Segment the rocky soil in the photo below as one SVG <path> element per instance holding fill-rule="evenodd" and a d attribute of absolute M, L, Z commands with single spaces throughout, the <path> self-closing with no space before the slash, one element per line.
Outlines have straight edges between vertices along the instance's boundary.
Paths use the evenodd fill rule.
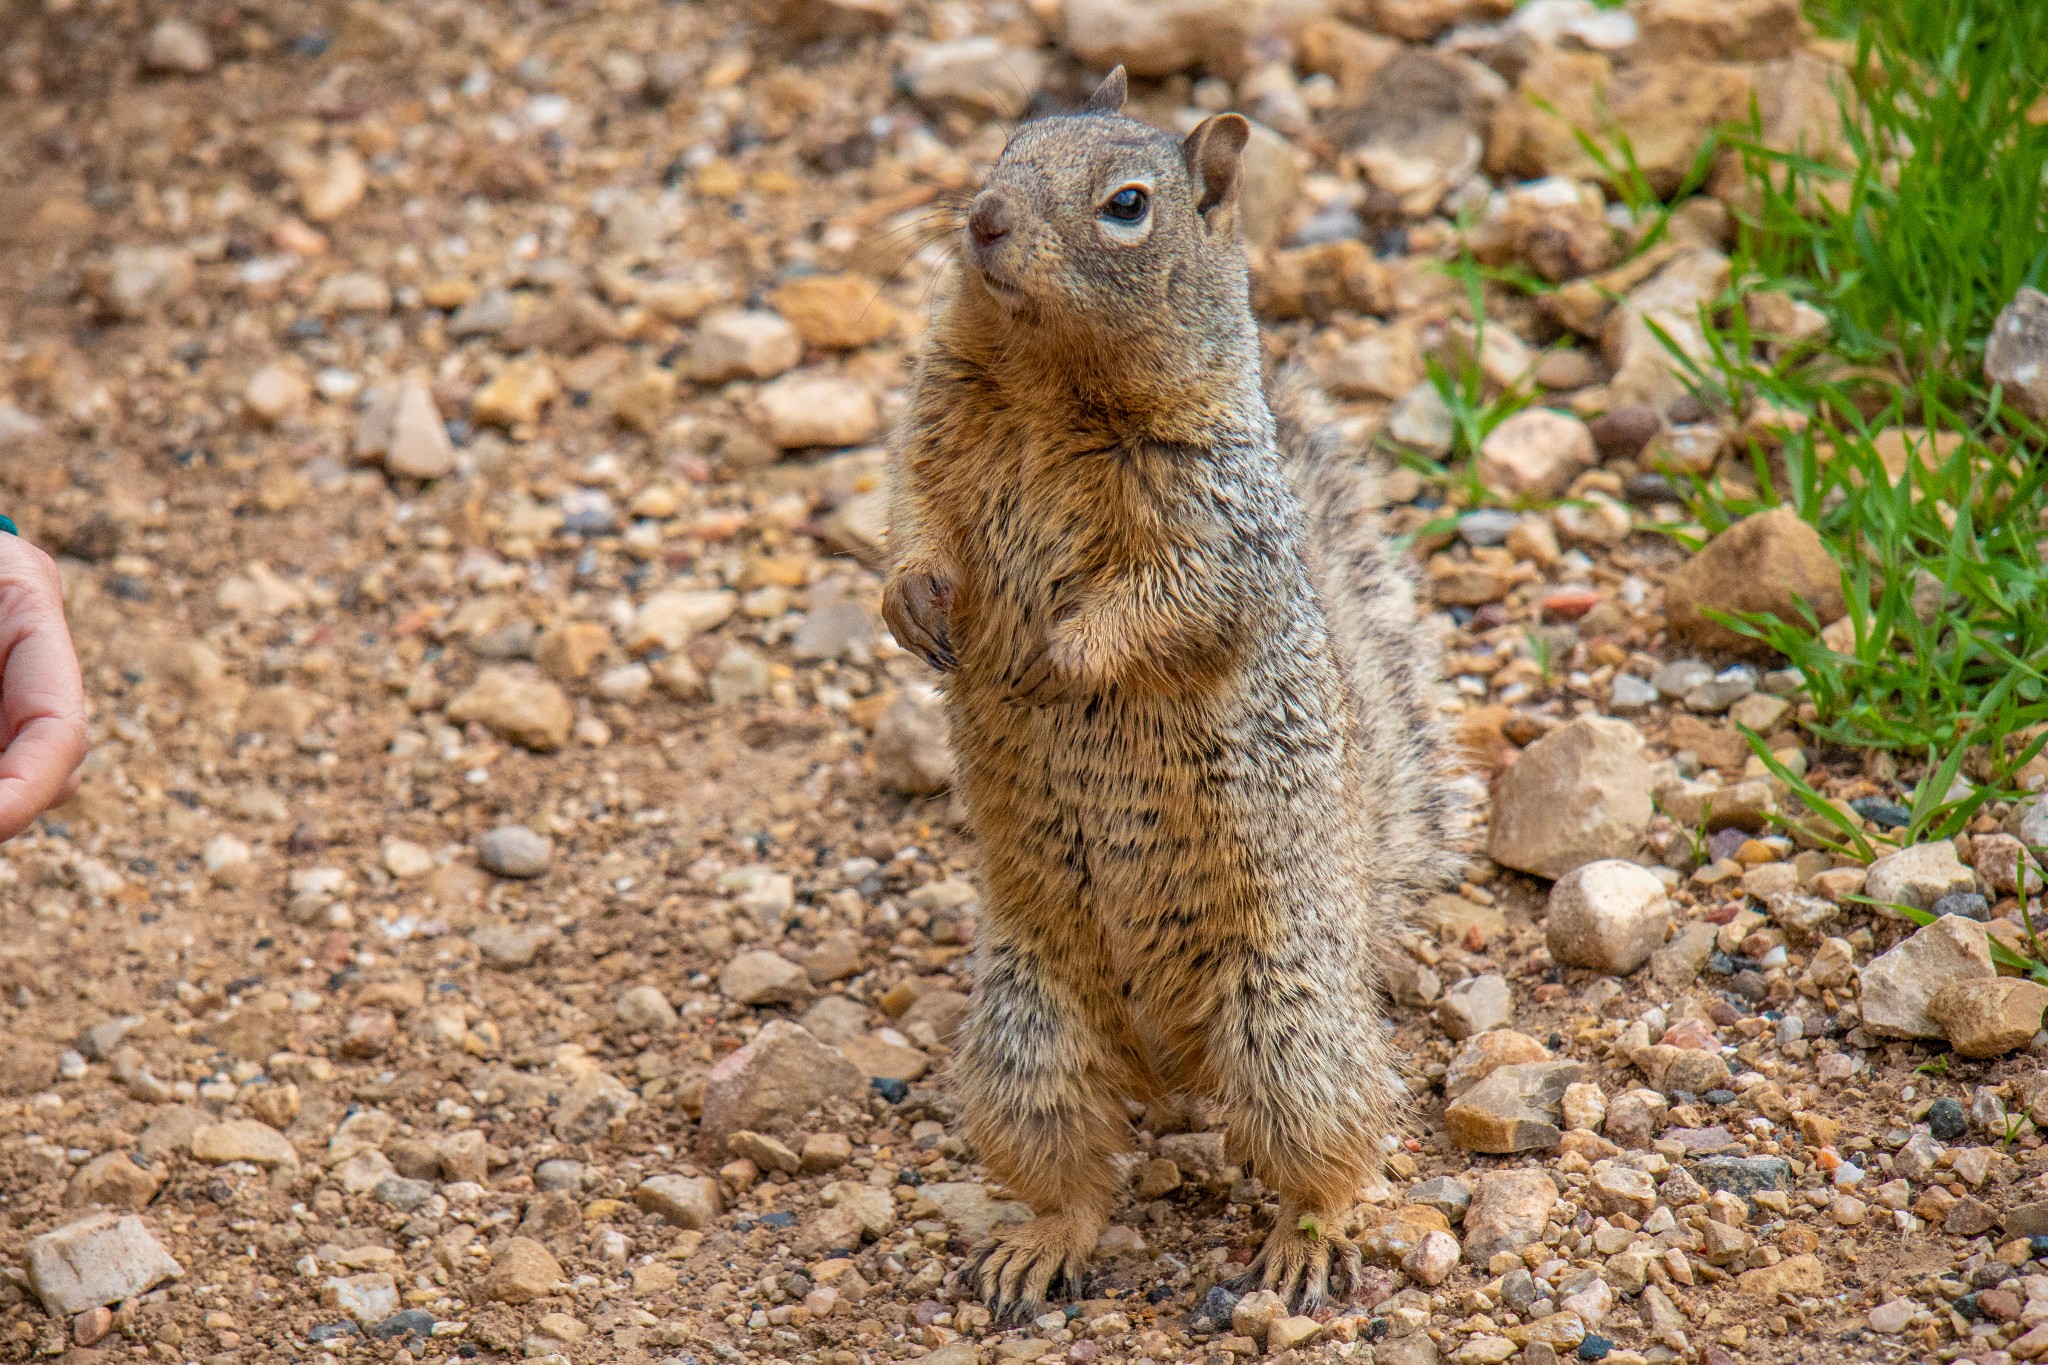
<path fill-rule="evenodd" d="M 97 739 L 82 796 L 0 852 L 0 1348 L 11 1358 L 232 1363 L 523 1357 L 559 1362 L 1351 1359 L 1381 1364 L 2032 1359 L 2048 1353 L 2045 991 L 1997 966 L 2048 810 L 1992 804 L 1965 836 L 1857 865 L 1770 821 L 1800 810 L 1741 738 L 1746 725 L 1875 834 L 1902 820 L 1896 767 L 1812 742 L 1801 677 L 1742 649 L 1708 609 L 1843 610 L 1834 565 L 1790 513 L 1752 517 L 1691 558 L 1652 528 L 1682 523 L 1668 471 L 1743 470 L 1785 414 L 1715 411 L 1686 393 L 1653 329 L 1702 347 L 1695 308 L 1728 285 L 1729 166 L 1650 243 L 1540 97 L 1590 123 L 1598 89 L 1660 190 L 1678 185 L 1712 121 L 1758 100 L 1773 140 L 1830 154 L 1832 50 L 1809 41 L 1791 1 L 1377 0 L 773 0 L 736 4 L 16 1 L 0 31 L 0 505 L 63 558 Z M 956 1134 L 944 1073 L 970 981 L 976 894 L 930 678 L 876 624 L 879 442 L 901 400 L 955 202 L 1021 115 L 1072 106 L 1113 61 L 1132 67 L 1136 112 L 1174 129 L 1230 106 L 1258 119 L 1245 218 L 1274 356 L 1303 362 L 1333 391 L 1348 439 L 1446 451 L 1453 420 L 1422 368 L 1435 355 L 1546 396 L 1486 438 L 1478 473 L 1519 512 L 1403 471 L 1386 481 L 1446 647 L 1445 707 L 1489 799 L 1469 882 L 1426 908 L 1392 981 L 1416 1105 L 1356 1215 L 1374 1266 L 1359 1300 L 1307 1317 L 1229 1289 L 1271 1207 L 1201 1112 L 1137 1112 L 1129 1199 L 1103 1238 L 1090 1299 L 1005 1330 L 959 1290 L 963 1261 L 989 1227 L 1020 1216 Z M 1541 300 L 1489 287 L 1484 332 L 1445 262 L 1460 251 L 1560 286 Z M 1782 296 L 1742 301 L 1765 347 L 1812 336 L 1822 320 Z M 1942 915 L 1921 930 L 1858 897 Z"/>

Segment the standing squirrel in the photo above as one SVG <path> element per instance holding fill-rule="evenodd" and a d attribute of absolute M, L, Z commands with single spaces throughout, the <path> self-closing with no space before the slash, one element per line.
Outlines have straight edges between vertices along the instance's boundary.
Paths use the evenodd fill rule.
<path fill-rule="evenodd" d="M 1036 1313 L 1056 1283 L 1072 1292 L 1116 1201 L 1128 1099 L 1205 1096 L 1227 1116 L 1229 1150 L 1280 1196 L 1280 1214 L 1249 1274 L 1300 1304 L 1355 1287 L 1361 1256 L 1343 1231 L 1358 1183 L 1377 1169 L 1405 1095 L 1380 1001 L 1380 969 L 1407 911 L 1455 876 L 1458 806 L 1428 696 L 1433 651 L 1416 621 L 1411 589 L 1370 522 L 1371 477 L 1315 433 L 1298 390 L 1268 401 L 1235 216 L 1248 123 L 1235 113 L 1210 117 L 1181 142 L 1121 114 L 1127 84 L 1119 67 L 1078 114 L 1041 119 L 1017 131 L 970 208 L 958 272 L 934 319 L 893 455 L 892 563 L 882 607 L 895 638 L 943 672 L 960 786 L 984 864 L 975 987 L 955 1071 L 966 1136 L 983 1162 L 1038 1216 L 997 1236 L 972 1269 L 979 1293 L 1002 1313 Z"/>

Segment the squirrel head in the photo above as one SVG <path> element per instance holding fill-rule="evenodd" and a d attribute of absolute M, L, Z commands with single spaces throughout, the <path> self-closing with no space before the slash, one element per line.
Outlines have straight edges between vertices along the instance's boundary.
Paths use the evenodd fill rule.
<path fill-rule="evenodd" d="M 1158 354 L 1189 355 L 1208 346 L 1256 341 L 1248 307 L 1246 266 L 1236 235 L 1236 212 L 1249 125 L 1240 114 L 1216 114 L 1180 140 L 1121 113 L 1128 83 L 1119 66 L 1078 113 L 1042 118 L 1018 129 L 972 203 L 961 235 L 961 273 L 976 314 L 1012 336 L 1022 327 L 1094 352 L 1106 341 L 1134 363 L 1155 364 Z"/>

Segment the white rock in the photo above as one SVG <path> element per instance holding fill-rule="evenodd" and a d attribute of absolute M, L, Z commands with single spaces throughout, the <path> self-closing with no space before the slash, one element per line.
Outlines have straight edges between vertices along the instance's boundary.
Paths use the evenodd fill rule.
<path fill-rule="evenodd" d="M 73 1222 L 30 1240 L 27 1250 L 28 1281 L 48 1312 L 59 1317 L 138 1296 L 164 1280 L 184 1273 L 139 1216 L 104 1212 Z"/>
<path fill-rule="evenodd" d="M 1546 943 L 1552 958 L 1562 965 L 1586 968 L 1614 976 L 1628 975 L 1639 969 L 1664 942 L 1672 918 L 1663 883 L 1645 868 L 1615 858 L 1584 864 L 1561 877 L 1553 886 L 1548 905 Z"/>
<path fill-rule="evenodd" d="M 774 311 L 724 308 L 705 313 L 700 320 L 686 361 L 690 377 L 701 383 L 721 383 L 736 379 L 767 379 L 793 368 L 802 357 L 802 343 L 793 325 Z"/>
<path fill-rule="evenodd" d="M 210 70 L 214 60 L 212 49 L 204 34 L 194 25 L 182 19 L 168 18 L 156 24 L 145 37 L 141 53 L 143 66 L 152 72 L 197 75 Z"/>
<path fill-rule="evenodd" d="M 626 639 L 627 648 L 636 654 L 658 648 L 673 654 L 697 636 L 723 623 L 738 609 L 738 595 L 730 590 L 718 589 L 705 591 L 669 590 L 653 594 L 637 610 Z"/>
<path fill-rule="evenodd" d="M 1946 839 L 1915 845 L 1878 859 L 1869 866 L 1863 893 L 1881 905 L 1903 904 L 1926 912 L 1944 895 L 1975 892 L 1976 882 L 1973 872 L 1959 861 L 1954 844 Z M 1897 911 L 1886 911 L 1896 917 Z"/>
<path fill-rule="evenodd" d="M 1530 746 L 1500 779 L 1490 817 L 1489 852 L 1498 863 L 1551 879 L 1597 859 L 1624 857 L 1634 852 L 1652 818 L 1651 769 L 1641 755 L 1642 737 L 1628 722 L 1598 717 L 1582 717 L 1562 725 Z"/>

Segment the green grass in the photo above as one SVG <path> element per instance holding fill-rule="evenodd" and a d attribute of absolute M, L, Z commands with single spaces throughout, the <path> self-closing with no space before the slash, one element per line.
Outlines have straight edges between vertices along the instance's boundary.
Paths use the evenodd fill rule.
<path fill-rule="evenodd" d="M 1817 19 L 1853 33 L 1855 79 L 1843 99 L 1843 133 L 1855 165 L 1838 167 L 1764 148 L 1754 126 L 1723 135 L 1744 159 L 1754 199 L 1738 217 L 1734 293 L 1712 333 L 1719 362 L 1692 375 L 1716 403 L 1742 413 L 1767 403 L 1805 417 L 1805 429 L 1750 444 L 1747 477 L 1692 481 L 1690 509 L 1706 532 L 1781 501 L 1815 526 L 1842 569 L 1852 638 L 1831 649 L 1814 621 L 1750 617 L 1728 623 L 1775 646 L 1805 673 L 1818 717 L 1809 728 L 1829 742 L 1898 750 L 1934 771 L 1967 746 L 1986 746 L 1980 780 L 2003 782 L 2025 753 L 2013 738 L 2048 722 L 2048 475 L 2042 466 L 2043 432 L 2006 407 L 1982 377 L 1982 345 L 1996 315 L 2018 287 L 2048 275 L 2048 126 L 2025 122 L 2048 84 L 2048 8 L 1986 0 L 1836 0 Z M 1819 306 L 1831 323 L 1828 338 L 1805 353 L 1775 356 L 1750 333 L 1740 296 L 1775 286 Z M 1879 433 L 1899 427 L 1923 429 L 1954 447 L 1892 474 L 1880 458 Z"/>

